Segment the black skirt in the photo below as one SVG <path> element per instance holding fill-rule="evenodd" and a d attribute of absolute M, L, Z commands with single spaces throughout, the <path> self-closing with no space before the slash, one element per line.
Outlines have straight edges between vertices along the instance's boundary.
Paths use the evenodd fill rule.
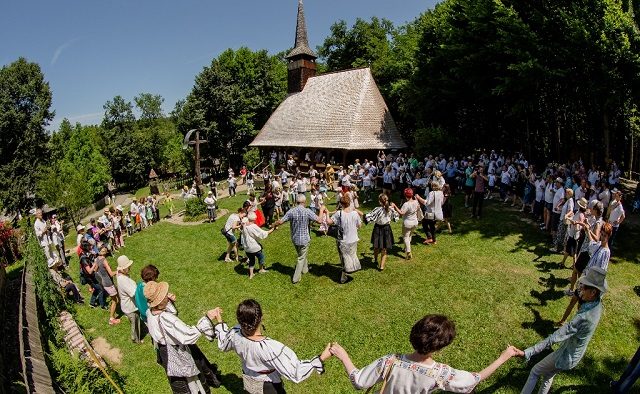
<path fill-rule="evenodd" d="M 391 249 L 393 245 L 393 235 L 392 230 L 390 224 L 382 225 L 375 224 L 371 237 L 371 241 L 374 249 Z"/>

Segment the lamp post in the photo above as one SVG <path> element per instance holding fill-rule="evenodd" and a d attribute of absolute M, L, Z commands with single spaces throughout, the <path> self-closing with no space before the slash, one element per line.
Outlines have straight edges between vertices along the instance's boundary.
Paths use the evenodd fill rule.
<path fill-rule="evenodd" d="M 196 183 L 199 193 L 201 192 L 202 182 L 200 166 L 200 145 L 209 142 L 206 140 L 200 140 L 200 129 L 190 129 L 186 134 L 183 143 L 183 149 L 187 149 L 190 145 L 195 147 L 195 179 Z M 195 137 L 193 141 L 190 139 L 195 132 Z"/>

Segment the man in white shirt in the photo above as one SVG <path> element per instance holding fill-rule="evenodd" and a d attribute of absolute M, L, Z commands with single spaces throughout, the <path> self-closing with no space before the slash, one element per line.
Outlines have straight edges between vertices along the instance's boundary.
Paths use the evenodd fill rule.
<path fill-rule="evenodd" d="M 625 219 L 625 213 L 621 199 L 622 195 L 621 191 L 617 189 L 613 189 L 612 194 L 613 200 L 610 205 L 610 211 L 608 221 L 612 226 L 613 231 L 608 243 L 610 248 L 612 248 L 620 225 Z"/>
<path fill-rule="evenodd" d="M 208 219 L 210 223 L 215 221 L 216 217 L 215 208 L 216 210 L 216 200 L 214 196 L 212 191 L 209 191 L 207 196 L 204 200 L 204 204 L 205 203 L 207 207 Z"/>
<path fill-rule="evenodd" d="M 58 257 L 56 252 L 51 249 L 52 243 L 49 230 L 47 227 L 47 223 L 43 220 L 42 215 L 42 209 L 37 209 L 35 213 L 36 219 L 34 225 L 34 230 L 39 244 L 42 248 L 46 256 L 47 260 L 52 259 L 54 260 Z"/>
<path fill-rule="evenodd" d="M 611 193 L 609 189 L 609 185 L 607 182 L 603 182 L 602 187 L 602 191 L 599 193 L 598 198 L 599 201 L 602 202 L 604 212 L 606 212 L 610 203 L 611 199 Z"/>

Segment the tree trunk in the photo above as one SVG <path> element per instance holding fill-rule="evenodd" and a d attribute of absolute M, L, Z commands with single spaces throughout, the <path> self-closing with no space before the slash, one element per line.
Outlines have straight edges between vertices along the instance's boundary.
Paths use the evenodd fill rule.
<path fill-rule="evenodd" d="M 610 132 L 609 119 L 608 115 L 604 109 L 603 112 L 603 131 L 604 153 L 604 159 L 605 163 L 609 164 L 610 154 Z"/>
<path fill-rule="evenodd" d="M 634 132 L 635 131 L 631 130 L 631 134 L 629 164 L 629 179 L 633 180 L 634 160 Z"/>

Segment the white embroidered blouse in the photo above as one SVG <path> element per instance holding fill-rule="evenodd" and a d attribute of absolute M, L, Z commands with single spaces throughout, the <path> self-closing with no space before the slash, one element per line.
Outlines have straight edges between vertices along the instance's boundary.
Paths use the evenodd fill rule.
<path fill-rule="evenodd" d="M 296 384 L 308 378 L 315 371 L 321 374 L 325 369 L 318 355 L 309 360 L 299 360 L 296 354 L 289 348 L 276 340 L 266 337 L 260 341 L 251 340 L 243 335 L 238 324 L 230 329 L 224 322 L 215 326 L 219 349 L 223 351 L 235 351 L 241 359 L 243 373 L 259 381 L 279 383 L 282 375 Z"/>
<path fill-rule="evenodd" d="M 420 364 L 409 360 L 403 355 L 386 355 L 376 360 L 362 369 L 355 369 L 348 374 L 354 387 L 359 390 L 368 388 L 383 380 L 385 373 L 389 373 L 383 394 L 391 393 L 398 394 L 425 394 L 440 390 L 458 393 L 469 393 L 474 389 L 481 379 L 479 374 L 455 369 L 445 364 L 435 362 L 431 365 Z"/>

